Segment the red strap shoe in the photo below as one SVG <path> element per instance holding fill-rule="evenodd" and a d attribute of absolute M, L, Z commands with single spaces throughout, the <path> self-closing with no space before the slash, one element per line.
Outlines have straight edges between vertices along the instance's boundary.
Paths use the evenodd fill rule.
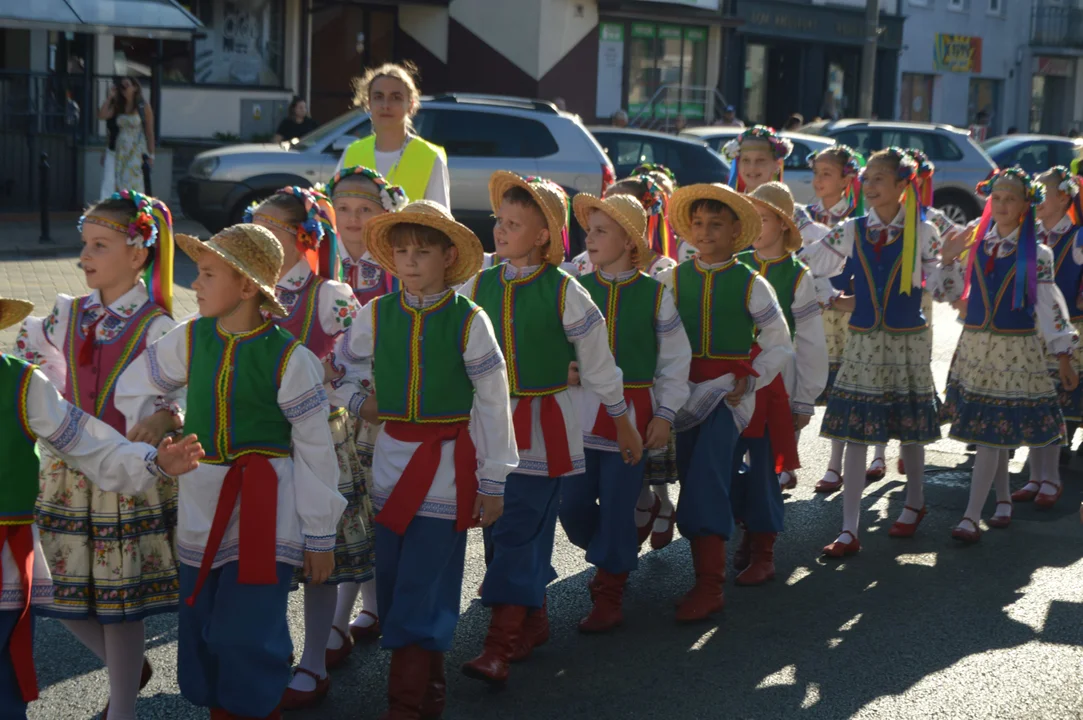
<path fill-rule="evenodd" d="M 377 616 L 373 613 L 367 610 L 362 610 L 358 617 L 363 615 L 372 618 L 374 622 L 368 626 L 360 626 L 351 624 L 349 630 L 350 635 L 354 642 L 359 645 L 363 645 L 372 643 L 378 640 L 382 634 L 382 630 Z"/>
<path fill-rule="evenodd" d="M 673 540 L 676 512 L 676 507 L 667 515 L 658 514 L 657 519 L 666 521 L 666 529 L 661 532 L 651 532 L 651 547 L 656 550 L 662 549 L 669 545 Z"/>
<path fill-rule="evenodd" d="M 1039 492 L 1034 499 L 1034 504 L 1037 509 L 1044 510 L 1051 509 L 1059 499 L 1063 492 L 1063 480 L 1059 485 L 1050 481 L 1042 481 L 1041 486 L 1049 485 L 1055 488 L 1055 493 L 1051 494 Z"/>
<path fill-rule="evenodd" d="M 861 550 L 860 542 L 856 536 L 850 531 L 845 530 L 840 533 L 840 537 L 843 535 L 850 535 L 851 541 L 846 542 L 834 541 L 823 548 L 822 554 L 827 557 L 837 559 L 856 554 Z"/>
<path fill-rule="evenodd" d="M 843 487 L 843 480 L 838 471 L 828 468 L 825 472 L 824 477 L 815 485 L 814 490 L 817 493 L 832 493 L 837 491 Z M 836 480 L 828 480 L 829 473 L 834 476 Z"/>
<path fill-rule="evenodd" d="M 875 457 L 869 466 L 866 472 L 866 482 L 873 482 L 878 481 L 884 478 L 886 474 L 886 463 L 885 458 Z"/>
<path fill-rule="evenodd" d="M 909 510 L 917 514 L 917 519 L 912 523 L 904 523 L 900 521 L 895 521 L 889 531 L 889 536 L 897 538 L 908 538 L 913 537 L 916 532 L 917 528 L 927 513 L 927 509 L 924 505 L 920 510 L 904 504 L 904 510 Z"/>
<path fill-rule="evenodd" d="M 342 641 L 342 645 L 336 649 L 325 649 L 325 666 L 328 671 L 338 668 L 345 662 L 350 655 L 354 646 L 354 642 L 351 636 L 336 626 L 332 625 L 332 630 L 339 635 Z"/>
<path fill-rule="evenodd" d="M 1004 529 L 1010 526 L 1012 518 L 1011 511 L 1007 516 L 999 516 L 995 514 L 986 522 L 988 526 L 995 529 Z M 1013 508 L 1013 503 L 1009 501 L 998 501 L 996 506 L 1006 505 L 1010 508 Z"/>
<path fill-rule="evenodd" d="M 798 481 L 796 471 L 784 471 L 788 478 L 785 482 L 780 483 L 780 487 L 783 491 L 795 489 L 797 487 Z"/>
<path fill-rule="evenodd" d="M 330 675 L 321 678 L 314 673 L 302 667 L 294 668 L 294 674 L 302 674 L 311 677 L 315 682 L 315 689 L 307 691 L 297 690 L 293 688 L 287 687 L 279 707 L 285 710 L 300 710 L 314 707 L 323 702 L 329 692 L 331 685 Z"/>
<path fill-rule="evenodd" d="M 661 506 L 661 500 L 659 496 L 655 494 L 652 506 L 648 509 L 636 508 L 636 512 L 645 512 L 649 513 L 649 520 L 644 526 L 637 526 L 637 531 L 638 545 L 642 546 L 652 532 L 653 525 L 659 514 Z"/>
<path fill-rule="evenodd" d="M 1040 483 L 1036 483 L 1033 481 L 1029 481 L 1024 487 L 1016 491 L 1011 494 L 1011 500 L 1014 502 L 1029 502 L 1034 500 L 1038 494 L 1040 489 Z M 1027 489 L 1029 485 L 1034 485 L 1038 488 L 1033 490 Z"/>
<path fill-rule="evenodd" d="M 966 544 L 973 544 L 980 541 L 981 531 L 978 522 L 968 517 L 964 517 L 964 522 L 970 522 L 975 529 L 971 530 L 963 527 L 961 523 L 952 529 L 951 534 L 952 538 Z"/>

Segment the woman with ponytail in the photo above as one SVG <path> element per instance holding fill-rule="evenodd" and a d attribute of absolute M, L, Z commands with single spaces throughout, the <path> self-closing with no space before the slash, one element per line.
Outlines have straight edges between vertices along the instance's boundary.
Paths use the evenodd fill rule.
<path fill-rule="evenodd" d="M 924 446 L 941 437 L 931 367 L 931 344 L 927 319 L 921 309 L 923 281 L 939 300 L 956 298 L 954 275 L 941 265 L 939 233 L 922 216 L 916 188 L 916 164 L 906 152 L 896 147 L 873 153 L 861 177 L 868 210 L 867 216 L 847 219 L 821 240 L 805 247 L 801 257 L 816 277 L 831 277 L 843 271 L 849 259 L 853 268 L 853 295 L 848 298 L 838 292 L 832 299 L 832 306 L 851 313 L 849 337 L 830 397 L 820 435 L 846 444 L 843 468 L 843 519 L 841 535 L 822 550 L 827 557 L 839 558 L 860 552 L 859 524 L 861 498 L 866 482 L 867 447 L 896 439 L 902 442 L 907 472 L 905 506 L 889 533 L 893 537 L 912 537 L 925 513 L 923 489 Z"/>
<path fill-rule="evenodd" d="M 109 678 L 109 703 L 102 717 L 108 720 L 134 720 L 137 693 L 150 680 L 151 667 L 144 659 L 144 617 L 175 610 L 180 589 L 172 536 L 177 514 L 176 481 L 161 482 L 143 495 L 125 495 L 93 488 L 87 477 L 60 458 L 45 452 L 41 464 L 41 486 L 36 521 L 56 589 L 54 603 L 38 613 L 61 621 L 83 644 L 105 662 Z M 164 202 L 126 189 L 89 208 L 79 222 L 83 245 L 79 260 L 91 293 L 75 298 L 60 294 L 50 316 L 25 320 L 16 343 L 18 357 L 38 365 L 71 404 L 136 440 L 157 445 L 167 432 L 179 429 L 178 408 L 164 391 L 155 413 L 130 428 L 113 403 L 117 377 L 145 348 L 172 329 L 173 252 L 172 215 Z M 73 430 L 80 418 L 70 417 Z"/>
<path fill-rule="evenodd" d="M 981 512 L 991 487 L 995 487 L 997 502 L 989 527 L 1007 528 L 1013 515 L 1008 476 L 1008 450 L 1023 446 L 1031 447 L 1030 460 L 1036 478 L 1022 492 L 1041 509 L 1052 507 L 1062 493 L 1057 456 L 1065 435 L 1064 419 L 1054 383 L 1045 369 L 1047 352 L 1057 357 L 1057 373 L 1065 391 L 1073 391 L 1079 383 L 1073 356 L 1079 337 L 1069 320 L 1065 299 L 1056 283 L 1053 250 L 1038 241 L 1035 209 L 1044 199 L 1045 187 L 1017 167 L 1000 171 L 977 187 L 988 199 L 976 232 L 968 238 L 970 245 L 962 277 L 963 297 L 967 299 L 965 324 L 949 371 L 943 415 L 953 439 L 977 445 L 969 501 L 961 522 L 952 530 L 952 537 L 967 544 L 979 541 Z M 945 248 L 945 258 L 962 253 L 962 241 Z"/>
<path fill-rule="evenodd" d="M 285 187 L 250 210 L 245 220 L 269 229 L 283 245 L 283 263 L 275 295 L 288 314 L 277 322 L 325 363 L 325 389 L 332 405 L 330 425 L 339 467 L 338 491 L 347 499 L 347 507 L 339 522 L 335 544 L 335 569 L 325 584 L 310 583 L 298 572 L 296 582 L 304 582 L 305 618 L 305 648 L 281 703 L 285 710 L 308 708 L 322 701 L 330 689 L 329 670 L 344 662 L 354 645 L 346 629 L 335 624 L 339 583 L 361 584 L 374 579 L 374 536 L 373 515 L 352 425 L 348 423 L 347 410 L 357 415 L 363 397 L 345 335 L 362 310 L 351 287 L 337 280 L 340 274 L 335 215 L 330 199 L 318 192 L 300 187 Z"/>

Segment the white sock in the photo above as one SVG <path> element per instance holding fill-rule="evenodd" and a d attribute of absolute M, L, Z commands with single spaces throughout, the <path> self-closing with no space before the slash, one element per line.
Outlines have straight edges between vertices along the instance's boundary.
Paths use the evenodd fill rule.
<path fill-rule="evenodd" d="M 669 524 L 675 521 L 668 519 L 673 517 L 675 510 L 669 495 L 669 485 L 655 486 L 655 491 L 660 500 L 660 508 L 658 517 L 655 521 L 652 531 L 661 533 L 666 531 Z"/>
<path fill-rule="evenodd" d="M 138 694 L 145 652 L 144 621 L 134 621 L 107 624 L 103 626 L 106 660 L 109 679 L 109 714 L 107 720 L 136 720 L 135 707 Z"/>
<path fill-rule="evenodd" d="M 828 469 L 833 470 L 841 476 L 842 469 L 844 442 L 836 440 L 831 440 L 831 452 L 828 465 Z"/>
<path fill-rule="evenodd" d="M 655 495 L 652 487 L 644 481 L 644 486 L 638 499 L 636 504 L 635 515 L 635 520 L 637 528 L 645 527 L 650 521 L 651 511 L 653 508 Z"/>
<path fill-rule="evenodd" d="M 333 627 L 346 631 L 353 616 L 353 607 L 360 590 L 360 584 L 353 582 L 342 582 L 337 587 L 337 596 L 336 607 L 333 622 Z M 333 628 L 330 632 L 327 644 L 327 650 L 337 650 L 343 646 L 343 639 Z"/>
<path fill-rule="evenodd" d="M 1028 461 L 1030 472 L 1030 477 L 1023 489 L 1037 492 L 1041 482 L 1045 474 L 1045 468 L 1046 456 L 1040 452 L 1038 448 L 1030 448 L 1028 452 Z"/>
<path fill-rule="evenodd" d="M 1000 516 L 1010 516 L 1012 512 L 1010 483 L 1009 474 L 1009 450 L 999 450 L 998 468 L 994 478 L 994 485 L 996 498 L 997 502 L 996 509 L 994 514 Z"/>
<path fill-rule="evenodd" d="M 972 474 L 970 497 L 964 516 L 972 520 L 961 524 L 963 528 L 970 529 L 971 522 L 975 523 L 980 520 L 982 510 L 999 468 L 1001 460 L 1001 453 L 998 449 L 982 446 L 977 446 Z"/>
<path fill-rule="evenodd" d="M 924 473 L 924 446 L 917 444 L 901 445 L 900 453 L 905 465 L 907 480 L 905 505 L 919 510 L 924 507 L 924 495 L 923 491 Z M 913 523 L 917 521 L 918 513 L 905 508 L 898 519 L 901 523 Z"/>
<path fill-rule="evenodd" d="M 781 487 L 785 487 L 792 477 L 792 473 L 789 471 L 782 471 L 778 476 L 778 482 Z"/>
<path fill-rule="evenodd" d="M 105 643 L 103 626 L 95 620 L 60 620 L 61 624 L 67 628 L 80 642 L 92 652 L 104 663 L 105 659 Z"/>
<path fill-rule="evenodd" d="M 361 584 L 360 589 L 362 600 L 362 610 L 372 614 L 371 616 L 361 612 L 350 624 L 356 627 L 367 628 L 377 623 L 373 616 L 378 616 L 376 589 L 376 581 L 373 579 Z"/>
<path fill-rule="evenodd" d="M 886 457 L 886 445 L 875 445 L 874 448 L 874 463 L 876 459 L 877 460 L 885 461 Z"/>
<path fill-rule="evenodd" d="M 846 443 L 845 461 L 843 476 L 844 480 L 843 489 L 843 522 L 842 529 L 853 535 L 840 534 L 838 542 L 851 542 L 858 537 L 862 494 L 865 487 L 865 478 L 867 455 L 867 446 L 854 443 Z"/>
<path fill-rule="evenodd" d="M 337 602 L 337 589 L 334 585 L 309 583 L 304 586 L 304 609 L 305 635 L 304 650 L 298 666 L 322 678 L 327 675 L 325 660 L 326 643 L 320 641 L 330 635 Z M 315 689 L 316 681 L 306 674 L 296 672 L 288 687 L 301 691 L 311 691 Z"/>
<path fill-rule="evenodd" d="M 1056 494 L 1061 482 L 1059 471 L 1059 457 L 1060 445 L 1053 444 L 1042 448 L 1034 448 L 1030 452 L 1041 455 L 1043 475 L 1042 479 L 1046 484 L 1042 484 L 1039 494 L 1043 495 L 1052 496 Z"/>

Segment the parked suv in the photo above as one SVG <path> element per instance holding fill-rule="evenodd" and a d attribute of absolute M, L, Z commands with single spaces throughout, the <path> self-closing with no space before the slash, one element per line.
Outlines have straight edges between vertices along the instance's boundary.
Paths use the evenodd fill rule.
<path fill-rule="evenodd" d="M 421 107 L 413 122 L 418 135 L 445 148 L 448 156 L 452 209 L 457 219 L 472 227 L 487 246 L 490 242 L 491 214 L 488 191 L 488 180 L 495 170 L 508 170 L 527 176 L 543 176 L 554 180 L 572 194 L 580 190 L 598 195 L 614 178 L 614 169 L 607 156 L 576 115 L 559 111 L 553 104 L 542 101 L 492 96 L 456 94 L 422 98 Z M 240 221 L 246 206 L 287 185 L 309 186 L 329 180 L 348 144 L 371 133 L 368 114 L 357 109 L 322 126 L 291 144 L 241 144 L 198 154 L 178 187 L 183 212 L 213 232 Z"/>
<path fill-rule="evenodd" d="M 891 146 L 923 150 L 936 166 L 933 204 L 955 222 L 962 224 L 979 217 L 984 200 L 975 193 L 976 185 L 989 177 L 996 165 L 986 152 L 971 139 L 967 131 L 950 125 L 884 121 L 843 120 L 817 122 L 800 128 L 801 132 L 826 136 L 855 149 L 867 157 L 871 152 Z"/>

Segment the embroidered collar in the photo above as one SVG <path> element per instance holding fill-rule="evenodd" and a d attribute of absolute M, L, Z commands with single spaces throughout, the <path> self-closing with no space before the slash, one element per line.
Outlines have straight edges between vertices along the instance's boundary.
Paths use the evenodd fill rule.
<path fill-rule="evenodd" d="M 283 290 L 289 292 L 296 292 L 303 288 L 307 283 L 312 275 L 311 269 L 307 262 L 303 259 L 294 266 L 278 281 L 276 286 L 279 290 Z"/>
<path fill-rule="evenodd" d="M 542 265 L 535 265 L 518 268 L 509 263 L 504 262 L 504 277 L 508 280 L 522 279 L 530 276 L 536 272 Z"/>
<path fill-rule="evenodd" d="M 140 279 L 133 287 L 105 309 L 107 313 L 119 318 L 127 319 L 133 316 L 150 299 L 146 286 Z M 88 297 L 84 310 L 101 310 L 102 306 L 100 291 L 95 288 Z"/>
<path fill-rule="evenodd" d="M 624 282 L 636 276 L 640 271 L 634 268 L 614 275 L 601 270 L 597 271 L 599 276 L 604 280 L 610 282 Z"/>
<path fill-rule="evenodd" d="M 736 263 L 736 257 L 734 256 L 728 260 L 718 263 L 711 263 L 713 264 L 706 263 L 697 257 L 695 259 L 696 266 L 702 270 L 717 270 L 726 268 Z"/>
<path fill-rule="evenodd" d="M 344 245 L 340 243 L 340 258 L 345 268 L 367 264 L 379 267 L 367 249 L 360 258 L 352 258 L 349 254 Z"/>
<path fill-rule="evenodd" d="M 905 225 L 905 209 L 901 206 L 899 211 L 891 222 L 886 225 L 890 230 L 902 231 Z M 869 209 L 868 214 L 868 228 L 879 230 L 886 226 L 874 209 Z"/>
<path fill-rule="evenodd" d="M 1020 228 L 1017 228 L 1005 237 L 1001 237 L 995 223 L 985 235 L 984 242 L 984 246 L 987 254 L 996 257 L 1004 257 L 1012 253 L 1017 246 Z"/>
<path fill-rule="evenodd" d="M 407 305 L 412 308 L 417 309 L 425 309 L 434 306 L 446 297 L 453 290 L 449 289 L 443 291 L 435 294 L 419 297 L 403 290 L 403 296 Z"/>
<path fill-rule="evenodd" d="M 790 258 L 793 253 L 786 253 L 774 258 L 765 258 L 761 256 L 757 250 L 753 249 L 753 257 L 756 262 L 762 265 L 771 265 L 776 264 Z"/>
<path fill-rule="evenodd" d="M 840 218 L 847 214 L 850 208 L 849 201 L 844 197 L 829 209 L 825 208 L 821 198 L 817 198 L 813 205 L 813 212 L 816 214 L 827 214 L 834 218 Z"/>
<path fill-rule="evenodd" d="M 1071 218 L 1066 214 L 1050 229 L 1044 231 L 1045 238 L 1048 240 L 1053 240 L 1058 239 L 1071 229 L 1073 225 Z"/>

